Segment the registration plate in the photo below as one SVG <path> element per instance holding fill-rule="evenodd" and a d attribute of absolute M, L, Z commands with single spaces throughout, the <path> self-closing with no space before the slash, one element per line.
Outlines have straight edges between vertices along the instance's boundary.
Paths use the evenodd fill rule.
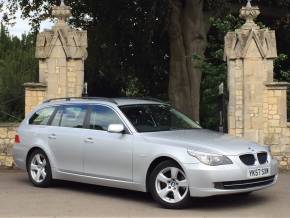
<path fill-rule="evenodd" d="M 270 167 L 260 167 L 256 168 L 252 168 L 248 169 L 248 178 L 257 178 L 261 177 L 270 176 Z"/>

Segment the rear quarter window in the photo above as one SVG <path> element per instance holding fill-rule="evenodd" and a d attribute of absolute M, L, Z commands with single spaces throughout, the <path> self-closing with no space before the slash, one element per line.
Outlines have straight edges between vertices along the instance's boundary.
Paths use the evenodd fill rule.
<path fill-rule="evenodd" d="M 50 118 L 54 112 L 56 108 L 57 107 L 46 107 L 48 108 L 41 109 L 33 114 L 31 118 L 29 120 L 29 124 L 32 125 L 47 125 L 50 119 Z"/>

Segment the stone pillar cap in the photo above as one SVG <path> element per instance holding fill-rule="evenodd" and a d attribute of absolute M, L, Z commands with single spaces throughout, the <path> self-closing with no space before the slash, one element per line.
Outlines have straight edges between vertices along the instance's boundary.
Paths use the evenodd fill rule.
<path fill-rule="evenodd" d="M 63 0 L 62 0 L 60 6 L 53 6 L 52 9 L 52 15 L 58 19 L 58 23 L 57 21 L 56 26 L 62 26 L 66 25 L 66 20 L 72 15 L 71 12 L 72 8 L 70 6 L 66 6 Z"/>
<path fill-rule="evenodd" d="M 290 85 L 290 83 L 286 82 L 266 82 L 265 85 L 268 89 L 273 89 L 273 90 L 277 89 L 275 90 L 284 89 L 288 89 L 288 88 Z"/>
<path fill-rule="evenodd" d="M 42 83 L 38 83 L 30 82 L 29 83 L 25 83 L 22 85 L 26 88 L 45 88 L 48 86 Z"/>
<path fill-rule="evenodd" d="M 241 29 L 248 30 L 255 29 L 259 29 L 259 27 L 254 21 L 260 14 L 260 10 L 258 6 L 252 6 L 251 4 L 251 0 L 248 0 L 247 5 L 240 10 L 240 18 L 244 19 L 246 22 L 242 27 Z"/>

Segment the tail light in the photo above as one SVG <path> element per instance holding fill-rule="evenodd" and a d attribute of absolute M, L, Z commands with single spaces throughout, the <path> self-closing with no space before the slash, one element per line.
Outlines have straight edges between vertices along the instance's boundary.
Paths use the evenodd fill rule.
<path fill-rule="evenodd" d="M 19 144 L 20 143 L 20 139 L 19 135 L 15 135 L 15 144 Z"/>

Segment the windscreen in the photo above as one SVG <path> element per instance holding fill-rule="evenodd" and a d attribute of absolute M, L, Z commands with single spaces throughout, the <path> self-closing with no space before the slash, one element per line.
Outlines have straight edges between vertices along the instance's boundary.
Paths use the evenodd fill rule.
<path fill-rule="evenodd" d="M 160 104 L 157 105 L 153 104 L 145 104 L 143 105 L 134 105 L 120 106 L 120 108 L 138 132 L 148 132 L 169 131 L 180 130 L 197 129 L 201 128 L 197 123 L 193 121 L 185 115 L 168 105 Z"/>

